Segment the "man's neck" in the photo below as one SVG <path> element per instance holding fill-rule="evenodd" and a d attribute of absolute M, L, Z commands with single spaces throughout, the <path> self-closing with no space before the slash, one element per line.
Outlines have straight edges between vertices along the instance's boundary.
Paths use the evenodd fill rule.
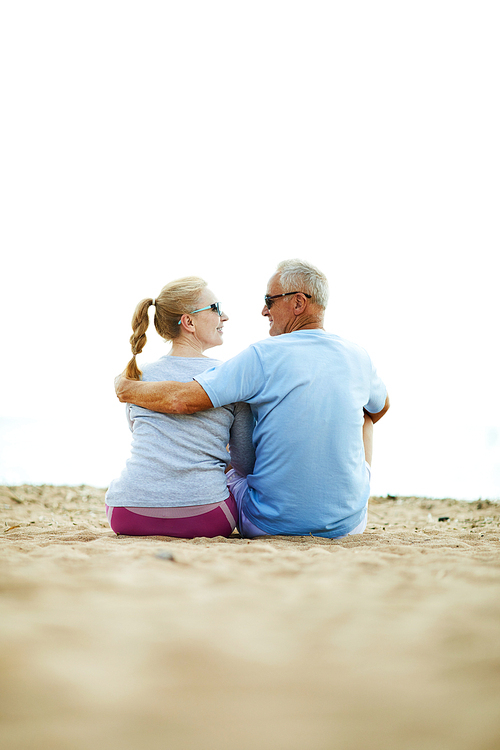
<path fill-rule="evenodd" d="M 300 316 L 287 325 L 283 333 L 289 333 L 304 330 L 319 329 L 324 330 L 324 322 L 323 318 L 318 316 L 307 315 L 305 316 Z"/>

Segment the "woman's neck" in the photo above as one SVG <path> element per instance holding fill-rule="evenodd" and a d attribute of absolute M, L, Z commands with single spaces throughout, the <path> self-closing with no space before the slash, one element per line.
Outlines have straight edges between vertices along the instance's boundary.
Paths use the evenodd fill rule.
<path fill-rule="evenodd" d="M 176 341 L 172 342 L 172 346 L 168 356 L 185 357 L 191 357 L 206 358 L 203 352 L 204 351 L 199 342 L 190 341 L 181 340 L 183 341 Z"/>

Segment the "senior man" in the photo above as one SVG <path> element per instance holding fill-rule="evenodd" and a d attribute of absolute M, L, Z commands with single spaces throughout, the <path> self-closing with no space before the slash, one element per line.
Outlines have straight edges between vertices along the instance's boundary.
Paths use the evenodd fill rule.
<path fill-rule="evenodd" d="M 255 421 L 253 437 L 256 457 L 253 473 L 244 478 L 229 471 L 228 484 L 239 506 L 239 532 L 246 537 L 269 535 L 312 535 L 334 538 L 363 532 L 366 526 L 370 481 L 371 445 L 373 425 L 390 408 L 387 392 L 366 351 L 357 345 L 324 330 L 324 314 L 328 299 L 328 280 L 317 268 L 303 261 L 289 260 L 279 264 L 268 285 L 262 314 L 269 319 L 271 338 L 255 343 L 230 360 L 201 374 L 189 383 L 132 381 L 120 376 L 114 381 L 119 400 L 164 413 L 188 414 L 241 401 L 249 402 Z"/>

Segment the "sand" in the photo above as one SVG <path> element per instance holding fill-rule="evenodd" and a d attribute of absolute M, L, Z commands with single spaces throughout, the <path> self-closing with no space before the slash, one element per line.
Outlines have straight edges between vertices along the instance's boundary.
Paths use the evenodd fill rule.
<path fill-rule="evenodd" d="M 0 747 L 10 750 L 78 750 L 251 749 L 302 750 L 498 750 L 500 743 L 500 505 L 486 501 L 473 503 L 415 498 L 372 498 L 366 534 L 340 541 L 298 537 L 277 537 L 252 541 L 230 538 L 183 540 L 115 536 L 108 527 L 103 510 L 104 490 L 87 487 L 0 487 L 1 526 L 0 565 L 1 596 L 0 601 Z"/>

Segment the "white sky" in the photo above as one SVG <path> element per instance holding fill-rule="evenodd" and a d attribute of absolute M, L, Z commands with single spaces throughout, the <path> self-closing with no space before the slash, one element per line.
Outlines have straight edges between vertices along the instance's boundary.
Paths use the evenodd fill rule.
<path fill-rule="evenodd" d="M 392 410 L 375 428 L 373 494 L 500 498 L 500 449 L 498 272 L 500 175 L 499 14 L 496 2 L 272 2 L 28 2 L 19 1 L 3 9 L 0 27 L 1 98 L 1 281 L 2 348 L 0 424 L 0 483 L 94 484 L 103 487 L 122 470 L 130 442 L 122 407 L 114 398 L 113 378 L 129 360 L 130 320 L 137 301 L 157 294 L 167 281 L 187 273 L 204 276 L 231 318 L 226 327 L 226 345 L 210 353 L 225 359 L 267 334 L 267 323 L 260 315 L 266 284 L 280 259 L 302 256 L 326 271 L 332 288 L 326 328 L 366 346 L 389 389 Z M 167 351 L 152 329 L 144 361 Z"/>

